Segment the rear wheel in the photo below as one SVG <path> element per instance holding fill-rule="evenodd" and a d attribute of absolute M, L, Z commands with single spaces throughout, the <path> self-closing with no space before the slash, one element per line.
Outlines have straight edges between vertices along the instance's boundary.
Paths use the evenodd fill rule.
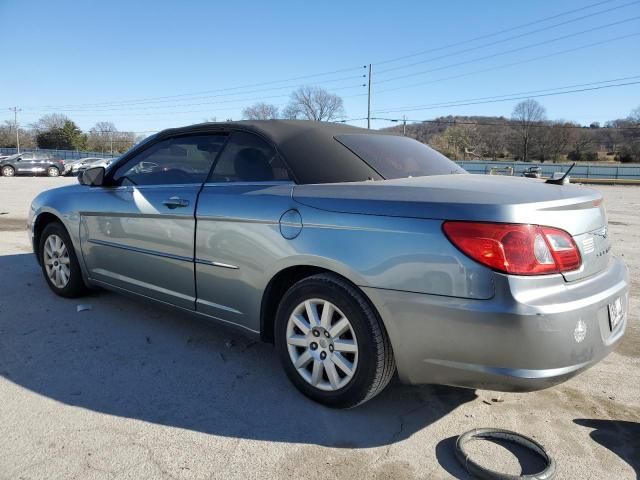
<path fill-rule="evenodd" d="M 88 290 L 83 280 L 80 267 L 74 248 L 67 232 L 63 225 L 58 222 L 53 222 L 46 226 L 40 238 L 39 251 L 43 274 L 50 288 L 59 296 L 71 298 L 85 294 Z"/>
<path fill-rule="evenodd" d="M 50 177 L 56 177 L 60 175 L 60 172 L 58 168 L 56 167 L 49 167 L 47 170 L 47 175 Z"/>
<path fill-rule="evenodd" d="M 15 170 L 13 167 L 9 166 L 5 166 L 3 167 L 2 168 L 2 175 L 7 177 L 11 177 L 15 175 Z"/>
<path fill-rule="evenodd" d="M 276 346 L 280 359 L 289 378 L 300 391 L 314 400 L 334 408 L 350 408 L 365 402 L 381 392 L 389 382 L 395 370 L 395 364 L 392 349 L 386 332 L 377 314 L 361 291 L 341 278 L 331 274 L 321 274 L 306 278 L 292 286 L 281 301 L 276 318 L 275 334 Z"/>

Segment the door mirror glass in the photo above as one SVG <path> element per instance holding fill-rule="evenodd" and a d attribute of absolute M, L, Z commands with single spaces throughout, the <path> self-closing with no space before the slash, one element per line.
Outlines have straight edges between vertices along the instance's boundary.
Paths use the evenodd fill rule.
<path fill-rule="evenodd" d="M 99 186 L 103 185 L 105 171 L 105 167 L 94 167 L 86 170 L 78 177 L 79 183 L 83 185 L 92 186 Z"/>

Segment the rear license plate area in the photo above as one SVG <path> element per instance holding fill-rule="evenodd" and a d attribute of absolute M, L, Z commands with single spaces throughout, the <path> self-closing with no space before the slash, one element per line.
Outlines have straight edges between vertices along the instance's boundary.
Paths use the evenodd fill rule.
<path fill-rule="evenodd" d="M 612 332 L 622 321 L 624 317 L 624 303 L 622 297 L 617 297 L 612 303 L 608 304 L 609 324 Z"/>

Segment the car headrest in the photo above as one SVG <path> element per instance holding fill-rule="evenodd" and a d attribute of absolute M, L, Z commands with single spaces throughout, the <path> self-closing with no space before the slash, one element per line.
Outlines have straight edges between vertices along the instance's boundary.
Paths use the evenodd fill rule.
<path fill-rule="evenodd" d="M 273 180 L 273 171 L 265 154 L 261 151 L 255 148 L 248 147 L 239 151 L 236 156 L 234 163 L 236 174 L 241 181 L 266 181 Z"/>

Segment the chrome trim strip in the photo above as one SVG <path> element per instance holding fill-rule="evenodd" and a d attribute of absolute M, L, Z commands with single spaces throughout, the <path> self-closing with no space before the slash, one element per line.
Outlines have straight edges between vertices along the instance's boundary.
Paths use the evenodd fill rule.
<path fill-rule="evenodd" d="M 197 214 L 197 221 L 220 221 L 238 223 L 250 223 L 272 225 L 278 225 L 278 221 L 269 220 L 253 219 L 237 217 L 215 216 L 216 215 Z"/>
<path fill-rule="evenodd" d="M 224 268 L 233 269 L 239 269 L 239 267 L 231 264 L 226 264 L 221 262 L 217 262 L 213 261 L 215 262 L 211 262 L 212 265 Z"/>
<path fill-rule="evenodd" d="M 212 302 L 201 299 L 196 299 L 197 304 L 206 306 L 222 310 L 233 313 L 239 315 L 243 315 L 242 312 L 227 306 L 226 306 Z"/>
<path fill-rule="evenodd" d="M 189 211 L 182 215 L 178 214 L 173 214 L 162 212 L 150 214 L 135 212 L 90 212 L 80 211 L 79 214 L 83 217 L 100 217 L 133 218 L 150 218 L 154 219 L 158 218 L 162 219 L 183 220 L 194 221 L 193 212 Z"/>
<path fill-rule="evenodd" d="M 235 265 L 219 262 L 207 260 L 197 258 L 196 257 L 195 262 L 196 263 L 209 266 L 215 266 L 223 268 L 232 269 L 239 269 L 239 267 Z"/>
<path fill-rule="evenodd" d="M 88 242 L 89 243 L 121 249 L 149 255 L 172 259 L 180 261 L 191 262 L 193 261 L 192 257 L 188 257 L 171 254 L 135 247 L 129 246 L 96 239 L 89 239 Z"/>

